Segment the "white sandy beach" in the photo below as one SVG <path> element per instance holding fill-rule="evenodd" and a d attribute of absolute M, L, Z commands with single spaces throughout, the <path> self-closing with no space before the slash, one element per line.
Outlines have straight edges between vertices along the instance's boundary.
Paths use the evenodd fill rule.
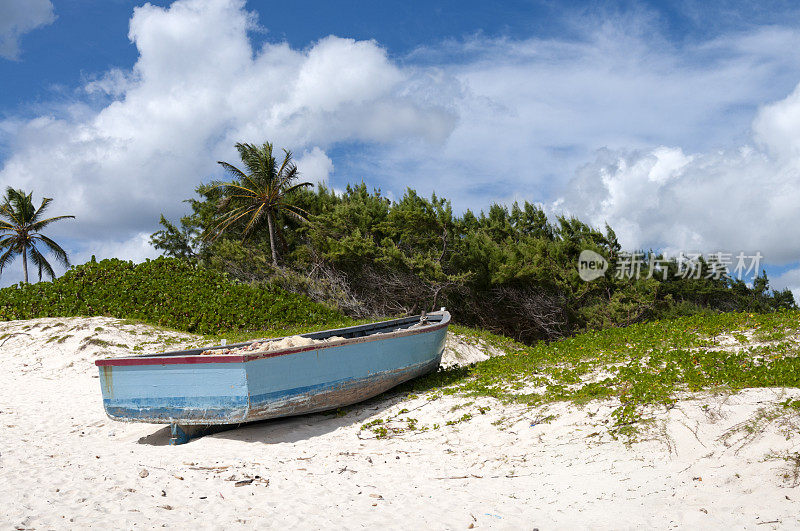
<path fill-rule="evenodd" d="M 800 525 L 800 490 L 797 476 L 783 456 L 800 450 L 798 426 L 762 414 L 787 397 L 800 397 L 800 390 L 753 389 L 730 395 L 685 397 L 670 411 L 658 410 L 648 440 L 630 445 L 610 437 L 605 428 L 613 402 L 594 402 L 584 407 L 562 404 L 527 411 L 490 401 L 452 397 L 382 398 L 348 409 L 346 415 L 321 414 L 257 423 L 169 448 L 164 426 L 113 422 L 104 415 L 94 359 L 128 352 L 140 344 L 145 353 L 196 343 L 197 338 L 106 318 L 62 318 L 0 323 L 0 528 L 43 529 L 75 527 L 124 528 L 178 527 L 187 528 L 420 528 L 578 529 L 681 528 L 797 529 Z M 392 418 L 398 427 L 409 417 L 430 428 L 380 440 L 360 426 L 377 418 Z M 464 362 L 486 354 L 459 348 Z M 467 412 L 473 418 L 449 425 Z"/>

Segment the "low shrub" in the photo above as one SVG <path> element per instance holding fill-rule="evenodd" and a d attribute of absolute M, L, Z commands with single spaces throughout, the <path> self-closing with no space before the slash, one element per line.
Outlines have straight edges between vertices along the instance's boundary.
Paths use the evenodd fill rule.
<path fill-rule="evenodd" d="M 0 320 L 28 319 L 42 317 L 93 316 L 98 315 L 141 320 L 175 329 L 205 334 L 215 334 L 223 331 L 258 330 L 298 324 L 321 325 L 341 321 L 343 317 L 339 312 L 325 305 L 313 302 L 305 296 L 290 293 L 271 283 L 249 284 L 236 282 L 223 273 L 190 264 L 180 259 L 162 257 L 137 264 L 116 259 L 94 261 L 72 268 L 53 282 L 22 284 L 0 289 Z"/>

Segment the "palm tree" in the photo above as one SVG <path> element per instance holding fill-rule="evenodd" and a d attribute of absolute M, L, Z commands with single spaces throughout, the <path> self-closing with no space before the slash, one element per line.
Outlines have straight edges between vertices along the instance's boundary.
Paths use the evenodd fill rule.
<path fill-rule="evenodd" d="M 275 220 L 278 213 L 283 211 L 302 221 L 307 221 L 308 213 L 289 202 L 289 195 L 299 188 L 311 186 L 311 182 L 292 183 L 300 176 L 296 166 L 292 161 L 292 153 L 284 148 L 284 157 L 280 165 L 273 155 L 273 145 L 265 142 L 262 146 L 238 142 L 235 146 L 245 167 L 246 172 L 227 162 L 218 161 L 236 180 L 232 182 L 219 184 L 224 190 L 219 209 L 222 213 L 221 221 L 213 228 L 215 238 L 239 220 L 248 220 L 243 232 L 245 238 L 266 221 L 268 227 L 273 266 L 278 266 L 278 257 Z"/>
<path fill-rule="evenodd" d="M 52 279 L 56 277 L 52 267 L 37 246 L 41 242 L 63 266 L 69 267 L 70 263 L 67 254 L 57 243 L 39 232 L 48 225 L 58 220 L 75 217 L 70 215 L 60 216 L 42 219 L 43 214 L 51 202 L 52 198 L 44 198 L 39 208 L 35 209 L 32 198 L 32 194 L 25 194 L 23 190 L 15 189 L 8 187 L 0 208 L 0 257 L 0 274 L 7 264 L 13 262 L 17 255 L 22 255 L 25 283 L 28 283 L 28 257 L 38 269 L 39 281 L 44 270 Z"/>

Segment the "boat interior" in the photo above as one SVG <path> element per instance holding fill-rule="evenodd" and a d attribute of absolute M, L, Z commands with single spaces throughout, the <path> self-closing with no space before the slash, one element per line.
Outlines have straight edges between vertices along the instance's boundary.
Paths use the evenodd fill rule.
<path fill-rule="evenodd" d="M 438 324 L 447 318 L 449 321 L 449 314 L 443 311 L 427 314 L 423 314 L 409 317 L 343 328 L 307 333 L 298 335 L 312 339 L 321 340 L 336 336 L 346 339 L 351 339 L 415 328 Z M 264 338 L 245 342 L 193 349 L 150 354 L 136 357 L 153 357 L 197 355 L 210 350 L 221 350 L 241 347 L 249 345 L 255 342 L 276 341 L 284 338 Z"/>

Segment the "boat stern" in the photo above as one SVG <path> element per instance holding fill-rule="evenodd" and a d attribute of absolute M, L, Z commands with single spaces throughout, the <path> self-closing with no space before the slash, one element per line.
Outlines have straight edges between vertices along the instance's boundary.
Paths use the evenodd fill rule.
<path fill-rule="evenodd" d="M 97 361 L 104 408 L 107 414 L 113 420 L 156 423 L 205 424 L 228 424 L 241 422 L 248 417 L 249 401 L 245 369 L 242 363 L 137 364 L 135 358 Z M 144 361 L 153 361 L 158 359 L 151 358 Z"/>

